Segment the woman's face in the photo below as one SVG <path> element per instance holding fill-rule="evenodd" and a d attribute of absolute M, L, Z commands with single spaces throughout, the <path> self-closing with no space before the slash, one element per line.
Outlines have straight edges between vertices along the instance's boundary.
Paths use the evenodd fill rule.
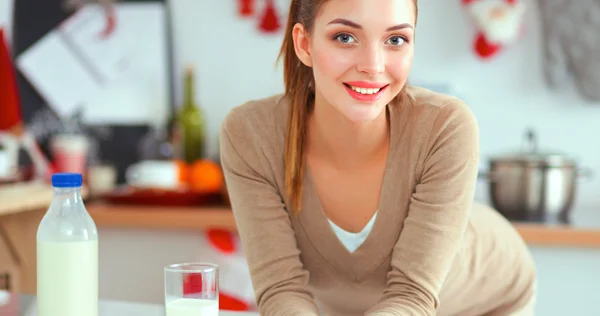
<path fill-rule="evenodd" d="M 328 104 L 352 121 L 358 123 L 371 120 L 379 116 L 389 102 L 400 92 L 406 81 L 412 64 L 414 53 L 413 41 L 414 37 L 415 11 L 413 0 L 329 0 L 324 3 L 316 17 L 312 34 L 306 34 L 299 23 L 294 35 L 299 57 L 305 64 L 313 69 L 317 102 Z"/>

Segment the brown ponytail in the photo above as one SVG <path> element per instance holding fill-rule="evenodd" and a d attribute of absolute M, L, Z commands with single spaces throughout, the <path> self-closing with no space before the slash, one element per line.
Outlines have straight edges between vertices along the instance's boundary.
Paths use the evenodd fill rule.
<path fill-rule="evenodd" d="M 305 150 L 307 122 L 310 109 L 314 101 L 314 91 L 310 84 L 313 79 L 313 73 L 311 68 L 303 64 L 296 55 L 293 39 L 293 28 L 297 23 L 301 23 L 307 32 L 311 31 L 317 10 L 324 0 L 292 0 L 290 4 L 289 15 L 283 41 L 278 59 L 278 61 L 283 58 L 284 74 L 285 96 L 290 102 L 286 140 L 285 165 L 285 177 L 286 195 L 290 200 L 292 208 L 294 214 L 298 214 L 301 209 L 302 186 L 305 167 Z"/>
<path fill-rule="evenodd" d="M 279 62 L 283 57 L 285 96 L 290 104 L 287 129 L 285 155 L 285 178 L 286 196 L 290 200 L 293 213 L 297 215 L 302 209 L 301 201 L 302 197 L 303 179 L 305 170 L 305 151 L 308 115 L 314 101 L 313 73 L 311 68 L 303 64 L 296 54 L 293 39 L 293 28 L 298 23 L 302 24 L 307 32 L 311 33 L 317 11 L 326 0 L 291 0 L 289 9 L 289 13 L 283 41 L 278 58 Z M 414 0 L 416 10 L 417 0 Z"/>

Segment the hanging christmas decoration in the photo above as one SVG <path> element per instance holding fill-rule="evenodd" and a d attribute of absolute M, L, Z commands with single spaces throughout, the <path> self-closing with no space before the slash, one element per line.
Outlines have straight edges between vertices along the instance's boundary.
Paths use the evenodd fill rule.
<path fill-rule="evenodd" d="M 238 12 L 241 17 L 249 17 L 253 15 L 254 14 L 254 10 L 255 0 L 238 0 Z"/>
<path fill-rule="evenodd" d="M 469 14 L 473 19 L 477 30 L 473 44 L 473 48 L 476 55 L 483 59 L 488 59 L 496 55 L 506 47 L 514 44 L 522 33 L 523 27 L 523 17 L 525 10 L 525 6 L 522 0 L 461 0 L 463 5 Z"/>
<path fill-rule="evenodd" d="M 266 5 L 265 10 L 260 22 L 259 26 L 260 30 L 266 33 L 273 33 L 278 31 L 281 26 L 278 15 L 276 11 L 274 0 L 266 0 Z"/>

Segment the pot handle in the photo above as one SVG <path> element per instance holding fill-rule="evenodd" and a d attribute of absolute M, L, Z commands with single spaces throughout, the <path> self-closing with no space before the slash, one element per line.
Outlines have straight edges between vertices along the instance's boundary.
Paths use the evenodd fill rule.
<path fill-rule="evenodd" d="M 533 128 L 529 128 L 526 130 L 525 137 L 525 141 L 524 146 L 525 148 L 525 152 L 529 153 L 533 153 L 537 152 L 538 148 L 538 143 L 536 134 L 533 129 Z"/>
<path fill-rule="evenodd" d="M 590 181 L 593 177 L 593 172 L 591 168 L 583 167 L 584 168 L 579 168 L 576 170 L 577 174 L 577 177 L 578 181 L 586 182 Z"/>

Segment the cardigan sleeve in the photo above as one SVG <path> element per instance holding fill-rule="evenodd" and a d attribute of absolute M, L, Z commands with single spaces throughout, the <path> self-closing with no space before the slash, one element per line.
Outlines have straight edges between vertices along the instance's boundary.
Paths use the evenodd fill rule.
<path fill-rule="evenodd" d="M 268 316 L 285 316 L 289 315 L 316 316 L 318 312 L 312 295 L 307 286 L 309 274 L 303 267 L 290 219 L 283 200 L 276 187 L 272 178 L 268 176 L 268 163 L 261 154 L 260 142 L 253 139 L 259 136 L 251 130 L 240 113 L 236 113 L 234 109 L 226 118 L 221 128 L 220 141 L 221 162 L 232 208 L 238 230 L 249 268 L 258 307 L 261 315 Z"/>
<path fill-rule="evenodd" d="M 404 221 L 401 233 L 392 253 L 392 264 L 388 276 L 387 286 L 380 301 L 364 314 L 370 316 L 434 316 L 439 305 L 439 293 L 461 244 L 462 238 L 466 230 L 473 201 L 479 160 L 479 138 L 477 122 L 467 106 L 456 98 L 438 108 L 428 141 L 424 142 L 426 147 L 418 182 L 411 198 L 407 216 Z"/>

